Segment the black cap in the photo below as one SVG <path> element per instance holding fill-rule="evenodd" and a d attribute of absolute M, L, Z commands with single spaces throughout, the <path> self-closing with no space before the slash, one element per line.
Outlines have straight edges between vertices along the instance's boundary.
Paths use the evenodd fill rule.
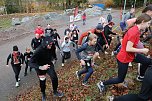
<path fill-rule="evenodd" d="M 102 31 L 103 30 L 103 26 L 100 24 L 99 23 L 96 27 L 97 30 L 101 30 Z"/>
<path fill-rule="evenodd" d="M 13 51 L 18 51 L 18 47 L 16 45 L 14 46 L 13 47 Z"/>
<path fill-rule="evenodd" d="M 50 36 L 46 36 L 48 37 L 45 37 L 42 43 L 43 46 L 52 45 L 54 41 L 52 39 Z"/>

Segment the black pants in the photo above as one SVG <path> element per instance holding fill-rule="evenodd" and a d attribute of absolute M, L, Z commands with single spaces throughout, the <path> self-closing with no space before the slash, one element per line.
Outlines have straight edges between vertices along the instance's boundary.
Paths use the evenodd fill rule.
<path fill-rule="evenodd" d="M 151 100 L 152 101 L 152 66 L 149 68 L 148 68 L 145 74 L 145 77 L 143 81 L 141 89 L 139 93 L 140 94 L 130 94 L 122 96 L 119 97 L 114 99 L 114 101 L 146 101 Z"/>
<path fill-rule="evenodd" d="M 14 72 L 15 74 L 16 82 L 18 82 L 18 80 L 21 68 L 21 64 L 11 64 Z"/>
<path fill-rule="evenodd" d="M 25 74 L 27 74 L 28 67 L 29 65 L 28 66 L 29 60 L 26 60 L 25 63 L 26 67 L 25 65 Z M 30 68 L 30 72 L 32 70 L 31 66 Z"/>
<path fill-rule="evenodd" d="M 118 60 L 117 59 L 118 65 L 118 77 L 110 79 L 102 83 L 105 85 L 115 84 L 122 83 L 124 80 L 127 73 L 128 68 L 128 64 L 130 63 L 123 63 Z M 145 69 L 146 67 L 146 70 L 148 66 L 152 65 L 152 60 L 151 59 L 144 56 L 145 55 L 137 54 L 135 57 L 134 62 L 139 63 L 143 64 L 142 65 L 141 69 L 142 68 Z"/>
<path fill-rule="evenodd" d="M 64 60 L 67 59 L 71 58 L 71 53 L 69 52 L 63 52 L 62 61 L 63 64 L 64 62 Z"/>
<path fill-rule="evenodd" d="M 148 100 L 143 100 L 138 97 L 138 94 L 126 94 L 128 95 L 121 96 L 119 97 L 114 99 L 113 101 L 146 101 Z"/>
<path fill-rule="evenodd" d="M 54 69 L 54 65 L 52 63 L 51 67 L 46 70 L 42 70 L 38 69 L 36 71 L 38 76 L 42 75 L 46 75 L 46 73 L 49 75 L 52 81 L 53 93 L 56 93 L 57 92 L 58 84 L 58 78 L 56 73 Z M 45 92 L 46 86 L 46 79 L 44 80 L 40 80 L 40 84 L 41 92 Z"/>
<path fill-rule="evenodd" d="M 60 49 L 58 42 L 59 41 L 55 41 L 55 45 L 58 47 L 59 51 Z"/>

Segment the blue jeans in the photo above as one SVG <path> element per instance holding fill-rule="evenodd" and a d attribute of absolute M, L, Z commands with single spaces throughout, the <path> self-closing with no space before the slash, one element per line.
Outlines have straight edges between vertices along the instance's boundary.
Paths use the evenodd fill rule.
<path fill-rule="evenodd" d="M 123 82 L 127 73 L 128 68 L 128 64 L 130 63 L 123 63 L 118 60 L 117 59 L 118 65 L 118 77 L 107 80 L 108 81 L 103 82 L 104 85 L 116 84 L 121 83 Z M 143 70 L 144 74 L 146 70 L 151 64 L 152 66 L 152 59 L 148 58 L 145 56 L 141 54 L 136 54 L 134 61 L 134 62 L 139 63 L 143 64 L 142 65 L 141 69 L 142 67 L 144 71 Z"/>
<path fill-rule="evenodd" d="M 85 73 L 86 73 L 85 77 L 83 81 L 83 82 L 87 82 L 89 78 L 92 74 L 93 72 L 93 68 L 91 66 L 87 68 L 85 68 L 82 70 L 78 72 L 79 77 L 80 76 Z"/>

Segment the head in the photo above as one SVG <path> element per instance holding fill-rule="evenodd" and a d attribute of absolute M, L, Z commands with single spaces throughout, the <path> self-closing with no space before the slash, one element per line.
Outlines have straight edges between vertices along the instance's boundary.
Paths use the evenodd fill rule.
<path fill-rule="evenodd" d="M 68 43 L 69 41 L 69 37 L 67 35 L 65 38 L 65 43 Z"/>
<path fill-rule="evenodd" d="M 114 22 L 109 22 L 108 25 L 111 29 L 115 24 Z"/>
<path fill-rule="evenodd" d="M 89 37 L 88 35 L 90 45 L 95 45 L 97 42 L 97 36 L 95 34 L 91 33 L 90 32 Z"/>
<path fill-rule="evenodd" d="M 131 8 L 130 11 L 131 14 L 134 14 L 135 12 L 135 8 Z"/>
<path fill-rule="evenodd" d="M 146 13 L 148 15 L 152 17 L 152 5 L 149 5 L 143 9 L 142 13 Z"/>
<path fill-rule="evenodd" d="M 44 48 L 51 49 L 52 45 L 53 45 L 53 41 L 51 37 L 47 36 L 48 37 L 45 37 L 42 43 L 42 45 Z"/>
<path fill-rule="evenodd" d="M 13 47 L 13 52 L 17 53 L 18 51 L 18 46 L 16 45 L 14 46 Z"/>
<path fill-rule="evenodd" d="M 40 35 L 39 34 L 35 34 L 35 38 L 38 39 L 40 38 Z"/>
<path fill-rule="evenodd" d="M 103 26 L 100 24 L 99 23 L 96 27 L 96 31 L 97 33 L 101 33 L 103 30 Z"/>
<path fill-rule="evenodd" d="M 151 21 L 151 17 L 150 16 L 146 14 L 143 14 L 138 17 L 137 18 L 135 24 L 138 24 L 136 25 L 140 26 L 140 30 L 143 30 L 150 26 Z"/>
<path fill-rule="evenodd" d="M 51 28 L 51 25 L 49 24 L 47 24 L 47 28 Z"/>
<path fill-rule="evenodd" d="M 57 30 L 56 29 L 52 30 L 55 32 L 53 33 L 57 33 Z"/>
<path fill-rule="evenodd" d="M 41 28 L 41 25 L 38 25 L 37 28 Z"/>
<path fill-rule="evenodd" d="M 27 47 L 26 50 L 27 53 L 30 53 L 31 50 L 29 50 L 31 49 Z"/>

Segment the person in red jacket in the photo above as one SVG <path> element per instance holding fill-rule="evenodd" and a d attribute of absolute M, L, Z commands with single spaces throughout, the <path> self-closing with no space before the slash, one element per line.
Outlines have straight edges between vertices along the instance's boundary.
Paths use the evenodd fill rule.
<path fill-rule="evenodd" d="M 38 35 L 42 36 L 44 35 L 44 31 L 42 27 L 40 26 L 42 25 L 38 25 L 37 28 L 36 28 L 34 33 L 36 34 L 40 34 Z"/>
<path fill-rule="evenodd" d="M 83 13 L 82 17 L 83 23 L 84 26 L 86 23 L 86 13 Z"/>

